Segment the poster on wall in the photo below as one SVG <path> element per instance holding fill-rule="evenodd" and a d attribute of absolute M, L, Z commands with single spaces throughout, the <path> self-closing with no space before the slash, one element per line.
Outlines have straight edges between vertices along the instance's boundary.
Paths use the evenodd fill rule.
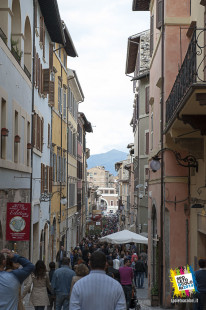
<path fill-rule="evenodd" d="M 31 208 L 31 204 L 29 203 L 16 203 L 12 202 L 14 203 L 7 203 L 7 210 L 6 231 L 6 240 L 11 241 L 29 241 L 30 237 L 30 228 Z"/>

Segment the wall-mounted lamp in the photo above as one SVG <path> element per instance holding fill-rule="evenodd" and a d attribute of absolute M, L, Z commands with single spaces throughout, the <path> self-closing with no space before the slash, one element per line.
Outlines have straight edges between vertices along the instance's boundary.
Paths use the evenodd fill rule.
<path fill-rule="evenodd" d="M 198 172 L 198 162 L 194 156 L 193 155 L 189 155 L 183 158 L 182 158 L 180 153 L 176 151 L 169 148 L 163 148 L 165 149 L 161 149 L 153 158 L 152 156 L 152 160 L 150 164 L 150 168 L 151 168 L 153 172 L 155 172 L 161 168 L 161 162 L 160 164 L 161 157 L 159 157 L 159 154 L 164 152 L 165 151 L 171 151 L 175 156 L 176 160 L 180 166 L 187 167 L 194 167 L 196 168 L 196 172 Z"/>

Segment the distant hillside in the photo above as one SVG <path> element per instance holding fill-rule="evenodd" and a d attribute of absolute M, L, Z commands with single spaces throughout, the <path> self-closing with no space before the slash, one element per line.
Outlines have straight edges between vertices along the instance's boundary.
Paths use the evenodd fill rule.
<path fill-rule="evenodd" d="M 113 149 L 114 150 L 109 151 L 105 153 L 97 154 L 89 156 L 91 157 L 87 160 L 88 168 L 89 169 L 98 166 L 104 166 L 106 171 L 107 169 L 111 174 L 116 175 L 117 173 L 115 170 L 115 163 L 119 161 L 126 160 L 128 154 L 124 152 Z"/>

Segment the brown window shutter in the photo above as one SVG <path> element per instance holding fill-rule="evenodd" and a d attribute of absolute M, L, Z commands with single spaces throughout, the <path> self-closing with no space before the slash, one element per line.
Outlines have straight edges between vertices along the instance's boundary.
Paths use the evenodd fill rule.
<path fill-rule="evenodd" d="M 49 89 L 50 73 L 50 69 L 43 69 L 43 92 L 44 94 L 48 94 L 49 93 Z"/>
<path fill-rule="evenodd" d="M 35 112 L 32 117 L 32 125 L 33 129 L 32 136 L 33 143 L 33 147 L 36 147 L 36 118 L 37 116 Z"/>
<path fill-rule="evenodd" d="M 145 113 L 148 114 L 149 112 L 149 87 L 145 87 Z"/>
<path fill-rule="evenodd" d="M 36 29 L 37 27 L 37 1 L 35 5 L 34 18 L 34 23 Z"/>
<path fill-rule="evenodd" d="M 40 42 L 44 43 L 43 42 L 43 38 L 44 34 L 43 35 L 44 29 L 44 17 L 42 16 L 40 16 Z"/>
<path fill-rule="evenodd" d="M 38 114 L 37 117 L 37 138 L 36 147 L 39 151 L 40 149 L 40 118 Z"/>
<path fill-rule="evenodd" d="M 41 162 L 41 191 L 43 194 L 44 190 L 44 166 Z"/>
<path fill-rule="evenodd" d="M 40 92 L 42 95 L 43 91 L 43 75 L 42 64 L 40 64 Z"/>
<path fill-rule="evenodd" d="M 53 69 L 53 43 L 50 42 L 49 45 L 49 67 L 52 72 Z"/>
<path fill-rule="evenodd" d="M 150 18 L 150 56 L 152 56 L 154 44 L 153 40 L 154 42 L 154 16 L 153 14 Z"/>
<path fill-rule="evenodd" d="M 52 191 L 52 175 L 53 177 L 52 167 L 49 167 L 49 193 L 53 192 Z"/>
<path fill-rule="evenodd" d="M 50 124 L 48 124 L 48 145 L 50 148 Z"/>
<path fill-rule="evenodd" d="M 41 122 L 41 142 L 40 149 L 42 153 L 43 150 L 43 134 L 44 124 L 44 120 L 42 117 Z"/>
<path fill-rule="evenodd" d="M 41 69 L 40 64 L 40 58 L 38 58 L 38 84 L 37 82 L 38 90 L 39 94 L 40 92 L 40 67 Z"/>
<path fill-rule="evenodd" d="M 35 71 L 36 69 L 35 78 L 35 83 L 37 88 L 38 86 L 38 53 L 36 53 L 35 62 Z"/>
<path fill-rule="evenodd" d="M 160 29 L 162 25 L 162 20 L 163 16 L 162 11 L 162 0 L 156 0 L 156 28 Z"/>
<path fill-rule="evenodd" d="M 46 180 L 45 188 L 47 191 L 48 193 L 49 189 L 49 167 L 47 166 L 45 166 L 46 171 L 45 172 L 45 182 Z"/>
<path fill-rule="evenodd" d="M 51 81 L 49 83 L 49 100 L 48 101 L 50 105 L 54 105 L 54 83 L 55 82 Z"/>
<path fill-rule="evenodd" d="M 149 132 L 147 132 L 145 136 L 146 141 L 146 145 L 145 154 L 147 154 L 148 156 L 149 152 Z"/>

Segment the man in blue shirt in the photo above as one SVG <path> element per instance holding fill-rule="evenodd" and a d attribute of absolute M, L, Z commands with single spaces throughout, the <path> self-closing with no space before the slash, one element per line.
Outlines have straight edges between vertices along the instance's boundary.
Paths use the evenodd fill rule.
<path fill-rule="evenodd" d="M 7 249 L 3 249 L 0 254 L 0 310 L 17 310 L 18 308 L 19 290 L 20 286 L 33 270 L 34 266 L 30 261 L 25 258 L 13 253 L 9 250 Z M 4 253 L 14 261 L 12 262 L 19 263 L 23 268 L 21 269 L 17 269 L 10 272 L 5 271 L 6 259 Z"/>
<path fill-rule="evenodd" d="M 70 260 L 68 257 L 63 257 L 61 267 L 58 269 L 56 269 L 53 275 L 51 285 L 56 295 L 56 310 L 61 310 L 63 305 L 64 310 L 69 309 L 69 303 L 70 289 L 73 276 L 75 276 L 75 272 L 69 268 Z"/>
<path fill-rule="evenodd" d="M 206 260 L 204 259 L 200 259 L 198 263 L 200 268 L 199 270 L 195 272 L 195 276 L 197 284 L 197 288 L 198 292 L 197 294 L 198 300 L 198 304 L 196 305 L 196 309 L 201 310 L 206 310 Z"/>
<path fill-rule="evenodd" d="M 70 310 L 126 310 L 126 303 L 124 293 L 122 287 L 119 282 L 115 280 L 110 276 L 106 275 L 105 271 L 106 261 L 106 256 L 103 252 L 99 251 L 95 251 L 91 256 L 90 260 L 90 264 L 91 270 L 90 274 L 77 281 L 74 285 L 72 289 L 70 301 Z"/>

